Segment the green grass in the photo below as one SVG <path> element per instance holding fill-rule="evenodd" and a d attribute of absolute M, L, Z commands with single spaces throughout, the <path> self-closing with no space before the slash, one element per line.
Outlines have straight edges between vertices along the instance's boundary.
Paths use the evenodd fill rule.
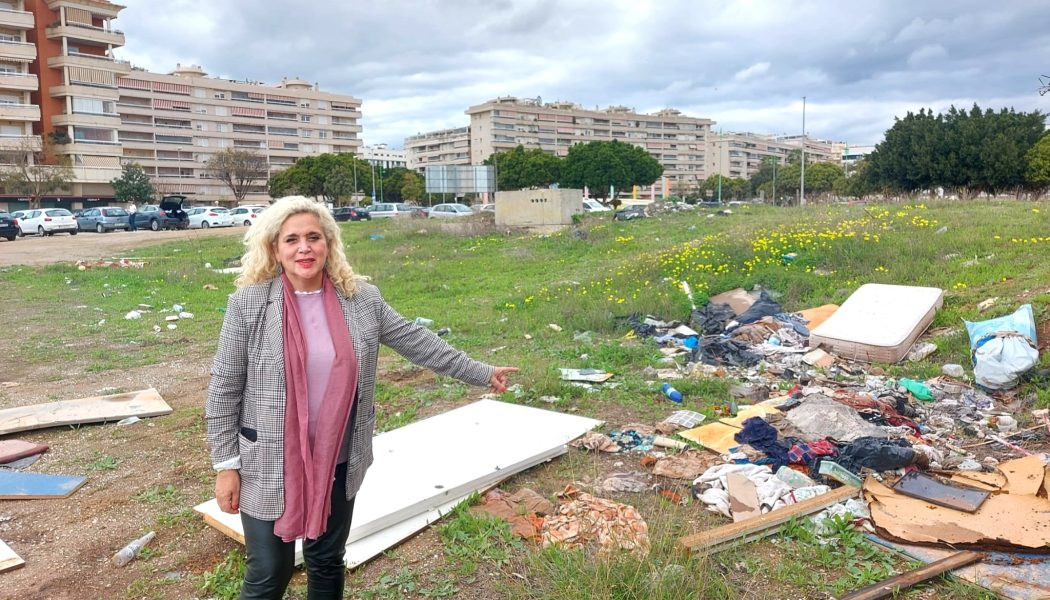
<path fill-rule="evenodd" d="M 234 600 L 239 597 L 245 571 L 245 560 L 243 552 L 239 547 L 226 554 L 225 558 L 213 568 L 200 576 L 198 584 L 201 591 L 218 600 Z"/>
<path fill-rule="evenodd" d="M 520 540 L 511 534 L 510 527 L 504 520 L 489 515 L 472 513 L 468 507 L 476 502 L 477 498 L 476 494 L 470 500 L 462 503 L 449 515 L 444 519 L 438 529 L 443 543 L 446 560 L 455 567 L 461 576 L 469 576 L 475 573 L 481 565 L 487 564 L 499 567 L 509 563 L 514 551 L 523 549 L 524 545 Z"/>
<path fill-rule="evenodd" d="M 96 450 L 92 455 L 92 461 L 86 465 L 86 469 L 90 471 L 99 471 L 114 470 L 119 464 L 120 460 L 113 456 Z"/>
<path fill-rule="evenodd" d="M 157 485 L 135 496 L 134 499 L 139 502 L 147 504 L 173 504 L 177 502 L 181 499 L 181 495 L 172 483 L 167 485 Z"/>

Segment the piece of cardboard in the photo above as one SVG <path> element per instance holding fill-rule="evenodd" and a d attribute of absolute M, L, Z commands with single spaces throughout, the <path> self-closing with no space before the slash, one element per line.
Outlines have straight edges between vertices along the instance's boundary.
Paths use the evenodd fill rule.
<path fill-rule="evenodd" d="M 743 428 L 743 422 L 752 417 L 765 417 L 769 415 L 779 414 L 781 412 L 774 407 L 766 404 L 757 404 L 753 405 L 748 405 L 739 407 L 736 417 L 727 417 L 718 420 L 722 423 L 739 428 Z"/>
<path fill-rule="evenodd" d="M 29 473 L 0 469 L 0 500 L 44 499 L 53 498 L 64 498 L 70 495 L 86 482 L 87 477 L 79 476 L 55 475 L 36 473 Z"/>
<path fill-rule="evenodd" d="M 731 514 L 734 522 L 740 522 L 761 515 L 761 508 L 755 485 L 746 475 L 738 472 L 727 473 L 727 492 L 729 496 Z"/>
<path fill-rule="evenodd" d="M 49 447 L 47 444 L 40 444 L 17 439 L 15 440 L 0 440 L 0 464 L 10 462 L 47 451 Z"/>
<path fill-rule="evenodd" d="M 117 421 L 131 416 L 146 417 L 167 415 L 173 411 L 154 388 L 140 391 L 17 407 L 0 410 L 0 436 L 18 432 L 67 425 Z"/>
<path fill-rule="evenodd" d="M 737 427 L 720 423 L 712 423 L 677 433 L 679 436 L 702 445 L 706 448 L 721 454 L 728 453 L 730 449 L 740 445 L 733 437 L 741 430 Z"/>
<path fill-rule="evenodd" d="M 16 553 L 2 540 L 0 540 L 0 573 L 24 566 L 25 563 L 23 559 Z"/>
<path fill-rule="evenodd" d="M 714 304 L 728 304 L 737 316 L 747 311 L 756 302 L 755 298 L 742 288 L 738 288 L 715 295 L 709 298 L 709 303 Z"/>
<path fill-rule="evenodd" d="M 803 355 L 801 360 L 805 363 L 809 365 L 821 368 L 825 368 L 830 366 L 835 363 L 835 358 L 823 350 L 818 348 Z"/>
<path fill-rule="evenodd" d="M 799 313 L 807 323 L 807 328 L 811 331 L 819 326 L 823 323 L 833 314 L 838 310 L 839 306 L 835 304 L 828 304 L 803 310 Z"/>

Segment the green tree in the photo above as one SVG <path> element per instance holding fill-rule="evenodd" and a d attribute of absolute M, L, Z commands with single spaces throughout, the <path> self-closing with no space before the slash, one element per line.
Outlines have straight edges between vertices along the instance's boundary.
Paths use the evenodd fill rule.
<path fill-rule="evenodd" d="M 1029 150 L 1026 156 L 1026 177 L 1027 181 L 1030 185 L 1038 190 L 1042 190 L 1050 186 L 1050 133 L 1047 133 Z"/>
<path fill-rule="evenodd" d="M 52 137 L 45 137 L 39 146 L 36 139 L 27 137 L 9 149 L 0 151 L 0 186 L 8 193 L 28 196 L 31 208 L 40 209 L 40 197 L 55 192 L 69 189 L 74 177 L 69 157 L 56 155 L 53 150 L 54 144 Z"/>
<path fill-rule="evenodd" d="M 410 202 L 421 202 L 425 196 L 425 180 L 420 174 L 414 171 L 407 171 L 403 177 L 400 191 L 403 199 Z"/>
<path fill-rule="evenodd" d="M 575 145 L 571 147 L 563 163 L 561 182 L 564 186 L 576 188 L 588 187 L 593 195 L 604 198 L 609 196 L 610 187 L 614 187 L 617 192 L 631 189 L 634 185 L 647 186 L 655 182 L 663 173 L 663 168 L 657 160 L 644 150 L 636 146 L 615 140 L 608 142 L 593 142 Z"/>
<path fill-rule="evenodd" d="M 258 181 L 267 179 L 268 171 L 268 165 L 266 157 L 254 151 L 234 148 L 229 148 L 220 151 L 213 155 L 206 163 L 206 171 L 210 176 L 223 182 L 231 191 L 237 202 L 242 202 L 251 187 Z"/>
<path fill-rule="evenodd" d="M 370 164 L 347 153 L 326 153 L 318 155 L 301 157 L 291 166 L 271 176 L 268 183 L 269 194 L 275 198 L 296 194 L 323 199 L 335 205 L 341 204 L 347 198 L 361 193 L 372 195 L 372 170 Z"/>
<path fill-rule="evenodd" d="M 117 202 L 124 203 L 134 202 L 143 203 L 153 198 L 155 194 L 155 189 L 150 179 L 140 164 L 132 162 L 122 166 L 122 172 L 121 176 L 112 180 L 111 184 L 114 189 L 114 195 Z"/>
<path fill-rule="evenodd" d="M 496 153 L 485 159 L 484 164 L 496 167 L 497 181 L 497 188 L 501 191 L 523 189 L 533 187 L 545 187 L 559 181 L 562 160 L 537 148 L 526 150 L 521 144 L 511 150 Z"/>

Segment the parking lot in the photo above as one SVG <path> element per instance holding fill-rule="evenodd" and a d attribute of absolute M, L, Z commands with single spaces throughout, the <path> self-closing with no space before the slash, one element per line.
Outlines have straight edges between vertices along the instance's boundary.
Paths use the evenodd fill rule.
<path fill-rule="evenodd" d="M 73 236 L 66 234 L 57 234 L 53 236 L 25 236 L 12 241 L 0 240 L 0 267 L 19 265 L 42 265 L 65 261 L 104 259 L 125 257 L 132 258 L 131 252 L 138 249 L 180 239 L 190 239 L 206 236 L 241 236 L 248 230 L 243 227 L 218 228 L 153 232 L 146 230 L 131 232 L 119 231 L 101 234 L 86 232 Z"/>

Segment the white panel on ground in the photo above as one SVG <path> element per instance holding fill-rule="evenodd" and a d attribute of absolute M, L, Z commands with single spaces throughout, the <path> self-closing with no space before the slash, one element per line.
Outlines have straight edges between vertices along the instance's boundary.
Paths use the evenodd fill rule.
<path fill-rule="evenodd" d="M 348 563 L 353 566 L 356 554 L 355 543 L 360 540 L 370 546 L 382 538 L 384 546 L 377 554 L 427 525 L 471 493 L 491 486 L 513 475 L 565 452 L 565 444 L 602 423 L 597 420 L 491 400 L 482 400 L 471 404 L 379 435 L 373 440 L 374 462 L 357 497 L 349 541 Z M 222 514 L 213 500 L 195 507 L 211 524 L 235 539 L 243 539 L 239 516 Z"/>

